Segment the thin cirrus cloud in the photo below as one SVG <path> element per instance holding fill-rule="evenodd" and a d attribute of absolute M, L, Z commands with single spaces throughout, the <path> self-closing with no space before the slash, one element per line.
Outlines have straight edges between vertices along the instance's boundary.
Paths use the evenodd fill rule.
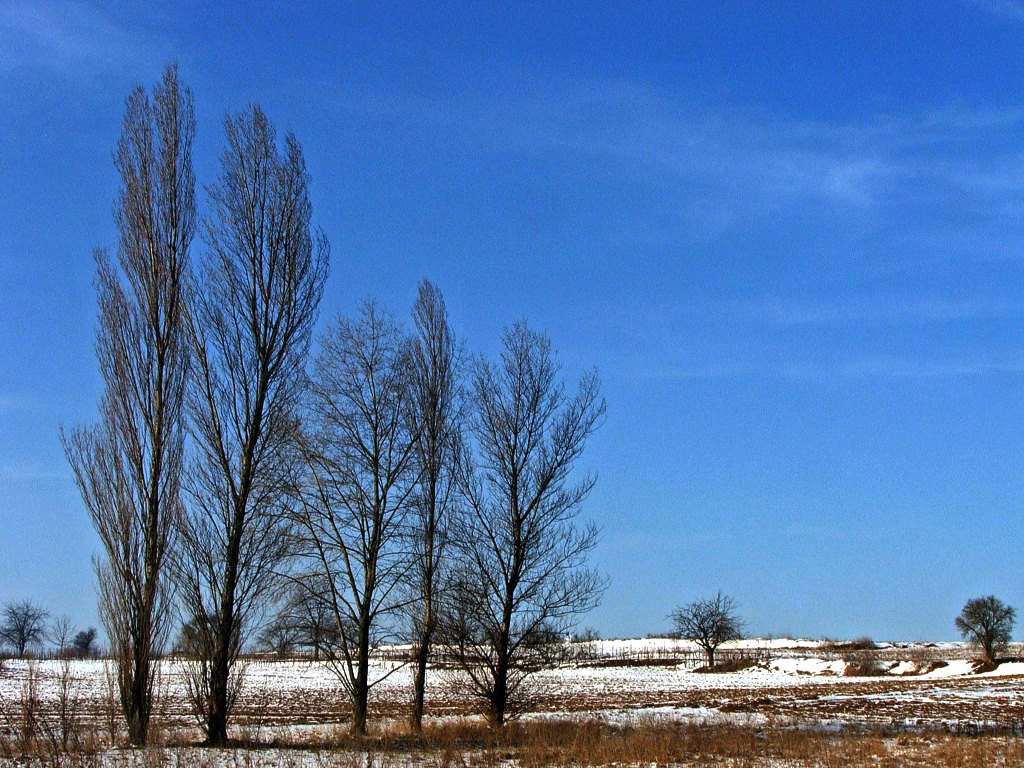
<path fill-rule="evenodd" d="M 1019 22 L 1024 20 L 1024 4 L 1018 0 L 972 0 L 972 4 L 982 8 L 995 15 L 1015 21 Z"/>
<path fill-rule="evenodd" d="M 13 461 L 0 464 L 0 482 L 9 483 L 29 483 L 48 480 L 59 481 L 68 481 L 74 478 L 72 473 L 63 466 L 53 466 L 37 461 Z"/>
<path fill-rule="evenodd" d="M 768 295 L 744 300 L 709 300 L 655 308 L 648 319 L 647 346 L 631 345 L 620 350 L 616 365 L 632 375 L 669 381 L 724 379 L 725 378 L 790 379 L 827 385 L 839 381 L 882 379 L 909 381 L 926 379 L 1024 375 L 1024 350 L 1018 348 L 936 350 L 932 353 L 890 353 L 882 350 L 871 353 L 845 347 L 838 339 L 849 333 L 859 337 L 866 333 L 885 340 L 893 333 L 933 333 L 936 328 L 966 328 L 969 323 L 979 327 L 994 320 L 1018 320 L 1024 315 L 1024 308 L 1008 301 L 985 299 L 954 301 L 935 297 L 910 299 L 886 295 L 852 297 L 848 299 L 805 301 Z M 708 339 L 706 329 L 735 326 L 766 332 L 777 344 L 771 351 L 739 347 L 723 338 L 717 331 Z M 833 340 L 813 355 L 786 341 L 794 333 Z M 658 344 L 657 339 L 689 339 L 692 342 L 681 347 L 677 343 Z M 724 338 L 736 338 L 731 330 Z"/>
<path fill-rule="evenodd" d="M 614 229 L 599 234 L 603 243 L 648 244 L 659 237 L 682 253 L 680 243 L 727 232 L 830 232 L 823 247 L 860 254 L 856 274 L 866 283 L 889 283 L 897 272 L 943 274 L 935 294 L 859 293 L 835 299 L 767 295 L 686 302 L 675 296 L 666 306 L 623 312 L 625 324 L 641 316 L 650 332 L 641 346 L 634 345 L 630 327 L 618 329 L 629 342 L 620 348 L 616 364 L 633 374 L 670 380 L 734 377 L 776 377 L 822 382 L 857 379 L 915 379 L 1024 374 L 1021 356 L 997 339 L 980 347 L 903 356 L 888 353 L 893 329 L 934 341 L 969 324 L 974 332 L 986 323 L 1019 319 L 1024 312 L 998 285 L 962 297 L 962 282 L 949 283 L 948 277 L 988 261 L 1017 259 L 1024 190 L 1024 109 L 945 108 L 845 122 L 789 119 L 685 103 L 634 83 L 551 85 L 547 90 L 472 99 L 386 98 L 344 100 L 345 109 L 401 127 L 417 127 L 416 136 L 442 142 L 458 137 L 459 152 L 520 154 L 523 162 L 557 164 L 558 184 L 577 167 L 585 168 L 587 182 L 618 184 L 624 177 L 651 193 L 633 210 L 614 211 L 598 224 Z M 679 355 L 680 328 L 706 324 L 758 326 L 769 331 L 779 354 L 756 354 L 754 350 L 715 346 L 698 334 L 690 352 Z M 812 332 L 824 350 L 818 360 L 789 349 L 790 332 Z M 878 350 L 867 355 L 846 346 L 850 337 L 860 346 L 866 336 Z"/>
<path fill-rule="evenodd" d="M 150 53 L 154 50 L 155 40 L 142 39 L 93 6 L 68 0 L 12 0 L 0 6 L 0 71 L 41 70 L 59 76 L 90 76 L 113 70 L 124 69 L 138 63 L 144 50 Z"/>
<path fill-rule="evenodd" d="M 11 417 L 23 414 L 38 407 L 40 403 L 36 398 L 28 395 L 9 393 L 0 393 L 0 417 Z"/>
<path fill-rule="evenodd" d="M 1024 372 L 1024 351 L 1014 355 L 984 355 L 937 357 L 932 358 L 894 355 L 870 355 L 850 354 L 823 361 L 779 360 L 766 357 L 746 357 L 706 362 L 698 360 L 679 362 L 647 361 L 629 368 L 630 376 L 669 381 L 704 380 L 739 378 L 785 379 L 821 384 L 858 380 L 904 380 L 970 378 L 998 375 L 1021 376 Z"/>
<path fill-rule="evenodd" d="M 893 226 L 945 206 L 984 220 L 1019 216 L 1024 200 L 1024 110 L 946 107 L 915 114 L 882 116 L 849 123 L 782 118 L 757 111 L 691 104 L 636 82 L 555 83 L 532 91 L 485 90 L 503 94 L 433 98 L 392 93 L 345 93 L 333 104 L 357 119 L 416 128 L 413 134 L 458 147 L 460 152 L 519 154 L 526 162 L 574 161 L 591 173 L 603 173 L 613 183 L 629 181 L 662 195 L 670 223 L 645 220 L 642 228 L 621 232 L 623 240 L 636 236 L 649 241 L 652 231 L 669 240 L 683 232 L 692 239 L 706 239 L 750 221 L 752 216 L 764 218 L 801 211 L 837 210 Z"/>
<path fill-rule="evenodd" d="M 964 357 L 939 358 L 935 359 L 891 356 L 862 356 L 845 359 L 824 372 L 838 374 L 847 378 L 936 378 L 985 376 L 995 374 L 1005 374 L 1018 375 L 1024 372 L 1024 356 L 1019 353 L 1015 355 L 979 355 Z"/>
<path fill-rule="evenodd" d="M 1024 306 L 1007 301 L 986 299 L 956 301 L 939 298 L 907 298 L 881 295 L 856 297 L 839 300 L 806 302 L 772 296 L 741 300 L 711 301 L 677 307 L 675 311 L 679 317 L 722 323 L 738 323 L 781 326 L 818 326 L 852 324 L 864 326 L 892 326 L 1024 317 Z M 674 313 L 667 307 L 663 315 L 669 317 Z"/>

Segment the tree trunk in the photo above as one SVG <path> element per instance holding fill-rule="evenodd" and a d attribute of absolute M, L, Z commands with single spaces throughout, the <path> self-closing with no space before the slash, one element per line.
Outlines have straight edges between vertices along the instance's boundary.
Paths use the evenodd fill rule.
<path fill-rule="evenodd" d="M 489 726 L 493 728 L 499 728 L 504 726 L 508 701 L 508 676 L 510 664 L 509 654 L 511 619 L 511 600 L 506 598 L 496 651 L 497 658 L 494 670 L 493 688 L 490 693 L 487 717 Z"/>
<path fill-rule="evenodd" d="M 161 513 L 160 500 L 160 479 L 162 471 L 163 439 L 163 412 L 161 395 L 163 379 L 163 349 L 157 355 L 156 424 L 150 441 L 156 446 L 151 464 L 145 545 L 145 583 L 139 620 L 138 639 L 132 645 L 132 676 L 129 687 L 129 695 L 124 707 L 129 741 L 134 747 L 143 747 L 147 744 L 150 715 L 152 708 L 151 692 L 153 617 L 156 600 L 157 582 L 161 555 L 159 545 Z M 130 660 L 121 658 L 122 664 Z"/>
<path fill-rule="evenodd" d="M 425 596 L 424 618 L 423 629 L 414 659 L 414 691 L 413 708 L 410 719 L 410 725 L 413 732 L 419 734 L 422 730 L 422 722 L 424 711 L 425 685 L 426 670 L 430 651 L 430 646 L 434 629 L 434 620 L 431 582 L 433 577 L 428 569 L 428 585 Z M 432 570 L 432 547 L 428 545 L 428 558 L 427 567 Z"/>
<path fill-rule="evenodd" d="M 147 705 L 149 701 L 148 692 L 149 666 L 148 659 L 142 658 L 143 654 L 139 652 L 134 660 L 133 676 L 130 682 L 128 699 L 124 704 L 129 742 L 134 746 L 139 747 L 145 746 L 148 738 L 149 710 Z"/>
<path fill-rule="evenodd" d="M 365 618 L 360 621 L 357 654 L 357 670 L 355 683 L 353 687 L 353 720 L 351 730 L 352 735 L 359 737 L 366 736 L 367 727 L 368 689 L 369 623 Z"/>
<path fill-rule="evenodd" d="M 357 684 L 354 698 L 353 715 L 351 730 L 352 735 L 356 737 L 362 737 L 366 735 L 367 729 L 367 692 L 364 686 L 362 687 Z"/>
<path fill-rule="evenodd" d="M 226 726 L 228 715 L 228 689 L 234 630 L 234 596 L 236 584 L 243 515 L 240 504 L 236 508 L 234 529 L 229 539 L 228 555 L 221 604 L 217 617 L 217 624 L 211 661 L 207 727 L 207 743 L 211 746 L 224 746 L 227 742 Z"/>
<path fill-rule="evenodd" d="M 422 640 L 415 653 L 414 664 L 414 692 L 413 707 L 410 719 L 411 730 L 415 733 L 421 733 L 424 708 L 425 683 L 428 649 L 425 641 Z"/>
<path fill-rule="evenodd" d="M 508 695 L 507 690 L 508 666 L 507 661 L 503 657 L 495 668 L 494 685 L 490 698 L 487 715 L 488 725 L 493 728 L 501 728 L 505 724 Z"/>

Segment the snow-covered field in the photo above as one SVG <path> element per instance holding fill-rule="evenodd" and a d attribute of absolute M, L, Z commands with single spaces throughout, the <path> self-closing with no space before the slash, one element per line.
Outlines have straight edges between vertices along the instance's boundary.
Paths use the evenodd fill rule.
<path fill-rule="evenodd" d="M 638 716 L 691 720 L 767 721 L 792 724 L 852 723 L 911 725 L 1024 722 L 1024 663 L 1007 661 L 991 672 L 976 674 L 967 649 L 959 644 L 890 646 L 876 652 L 886 673 L 879 676 L 852 677 L 846 656 L 825 652 L 822 643 L 805 640 L 748 640 L 741 647 L 765 653 L 755 666 L 729 673 L 699 673 L 679 663 L 632 663 L 629 659 L 687 650 L 676 640 L 601 641 L 593 645 L 588 660 L 536 675 L 529 684 L 533 710 L 526 718 L 603 718 L 618 721 Z M 258 661 L 247 663 L 244 690 L 235 719 L 236 728 L 279 734 L 335 728 L 348 722 L 348 706 L 339 683 L 325 665 L 306 661 Z M 79 705 L 88 723 L 98 728 L 106 719 L 112 700 L 104 661 L 72 661 L 71 672 Z M 372 690 L 371 716 L 377 723 L 401 722 L 407 714 L 411 688 L 411 672 L 391 662 L 376 665 L 377 676 L 390 675 Z M 186 704 L 181 665 L 174 661 L 165 663 L 159 687 L 162 702 L 160 718 L 166 727 L 184 735 L 195 730 Z M 472 716 L 474 703 L 459 693 L 458 680 L 452 672 L 437 670 L 428 677 L 427 710 L 435 718 Z M 16 706 L 28 676 L 28 662 L 8 661 L 0 678 L 0 699 L 9 711 Z M 56 700 L 61 662 L 37 662 L 39 698 L 45 703 Z"/>
<path fill-rule="evenodd" d="M 906 757 L 951 748 L 956 756 L 975 742 L 934 740 L 935 730 L 1001 732 L 987 743 L 1001 756 L 978 765 L 1016 764 L 1010 756 L 1024 753 L 1017 737 L 1024 722 L 1024 662 L 1010 661 L 980 675 L 963 644 L 889 644 L 869 652 L 843 653 L 824 643 L 807 640 L 749 640 L 732 648 L 745 653 L 751 666 L 728 673 L 695 672 L 689 646 L 669 639 L 601 641 L 591 644 L 575 663 L 535 675 L 530 684 L 531 709 L 522 719 L 539 727 L 563 722 L 640 729 L 692 724 L 731 727 L 749 734 L 822 733 L 821 739 L 843 738 L 876 756 L 848 768 Z M 100 753 L 33 763 L 117 768 L 196 765 L 221 766 L 419 766 L 447 764 L 437 754 L 409 751 L 377 755 L 322 747 L 335 742 L 349 722 L 349 708 L 341 687 L 326 665 L 305 660 L 280 661 L 254 660 L 247 663 L 243 693 L 233 719 L 233 737 L 268 746 L 258 749 L 211 750 L 182 745 L 196 742 L 201 737 L 187 706 L 181 665 L 173 660 L 163 664 L 157 718 L 160 740 L 180 745 L 145 752 L 104 748 Z M 56 711 L 64 663 L 7 661 L 0 675 L 0 728 L 11 742 L 29 675 L 34 674 L 40 711 Z M 110 666 L 103 661 L 81 660 L 70 662 L 71 702 L 86 733 L 105 734 L 118 711 L 110 690 Z M 392 661 L 374 667 L 381 680 L 371 695 L 371 727 L 397 733 L 409 710 L 411 671 Z M 428 676 L 427 709 L 432 723 L 447 724 L 475 717 L 473 702 L 459 692 L 459 681 L 453 672 L 437 668 Z M 494 751 L 460 752 L 455 762 L 465 765 L 519 765 L 518 759 L 506 758 L 495 763 Z M 775 759 L 772 745 L 761 740 L 765 755 L 743 766 L 819 765 L 799 759 Z M 863 744 L 865 726 L 869 733 L 903 732 L 918 742 L 889 738 Z M 868 677 L 849 676 L 866 659 L 873 660 L 883 673 Z M 906 762 L 910 765 L 945 765 L 954 757 L 940 757 L 930 762 Z M 0 737 L 0 766 L 19 764 L 6 759 Z M 728 756 L 706 764 L 735 765 Z M 798 749 L 787 741 L 780 748 Z"/>

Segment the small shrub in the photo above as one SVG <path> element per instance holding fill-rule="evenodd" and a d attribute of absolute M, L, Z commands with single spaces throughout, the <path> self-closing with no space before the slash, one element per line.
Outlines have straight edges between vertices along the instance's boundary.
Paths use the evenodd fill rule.
<path fill-rule="evenodd" d="M 972 661 L 972 674 L 980 674 L 994 671 L 999 666 L 999 662 L 993 660 L 981 659 Z"/>
<path fill-rule="evenodd" d="M 845 658 L 846 666 L 843 674 L 847 677 L 871 677 L 884 676 L 895 664 L 882 662 L 876 659 L 866 659 L 862 657 Z"/>
<path fill-rule="evenodd" d="M 878 645 L 869 637 L 865 636 L 851 641 L 826 641 L 821 647 L 822 651 L 830 653 L 846 653 L 878 650 Z"/>
<path fill-rule="evenodd" d="M 695 669 L 694 673 L 729 673 L 736 672 L 758 666 L 758 662 L 754 659 L 750 658 L 739 658 L 715 664 L 714 666 L 706 666 Z"/>

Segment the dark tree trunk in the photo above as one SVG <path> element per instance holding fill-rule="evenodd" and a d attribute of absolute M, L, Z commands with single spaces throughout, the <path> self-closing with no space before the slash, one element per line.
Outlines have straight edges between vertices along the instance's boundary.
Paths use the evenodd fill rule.
<path fill-rule="evenodd" d="M 226 728 L 229 711 L 229 687 L 230 669 L 234 654 L 235 617 L 234 602 L 237 579 L 241 533 L 244 522 L 244 502 L 237 502 L 233 529 L 230 533 L 224 586 L 214 639 L 215 643 L 211 660 L 210 699 L 208 704 L 207 741 L 210 746 L 224 746 L 227 742 Z M 246 498 L 248 495 L 248 468 L 250 464 L 247 459 L 243 473 L 245 480 Z M 259 426 L 257 422 L 256 431 L 258 435 Z"/>
<path fill-rule="evenodd" d="M 495 668 L 494 685 L 491 693 L 487 715 L 488 725 L 493 728 L 499 728 L 504 726 L 507 712 L 508 696 L 507 686 L 508 682 L 508 662 L 502 659 Z"/>
<path fill-rule="evenodd" d="M 410 727 L 414 733 L 421 733 L 424 708 L 426 672 L 436 620 L 434 615 L 433 594 L 434 567 L 433 560 L 433 531 L 428 529 L 428 537 L 425 555 L 426 587 L 424 591 L 424 612 L 422 629 L 418 644 L 414 653 L 414 684 L 413 707 L 410 719 Z"/>
<path fill-rule="evenodd" d="M 425 644 L 421 643 L 415 652 L 413 672 L 414 676 L 413 685 L 414 690 L 413 707 L 410 717 L 410 728 L 415 733 L 420 733 L 422 729 L 422 722 L 424 711 L 425 684 L 428 650 Z"/>
<path fill-rule="evenodd" d="M 368 673 L 369 653 L 369 634 L 370 630 L 368 612 L 364 610 L 360 619 L 357 652 L 357 670 L 353 688 L 353 720 L 351 730 L 352 734 L 357 737 L 365 736 L 367 729 L 367 718 L 369 683 Z"/>
<path fill-rule="evenodd" d="M 151 672 L 148 654 L 140 653 L 136 656 L 133 675 L 129 685 L 130 692 L 128 699 L 124 704 L 129 742 L 134 746 L 145 746 L 147 740 L 150 715 L 150 700 L 148 683 Z"/>

